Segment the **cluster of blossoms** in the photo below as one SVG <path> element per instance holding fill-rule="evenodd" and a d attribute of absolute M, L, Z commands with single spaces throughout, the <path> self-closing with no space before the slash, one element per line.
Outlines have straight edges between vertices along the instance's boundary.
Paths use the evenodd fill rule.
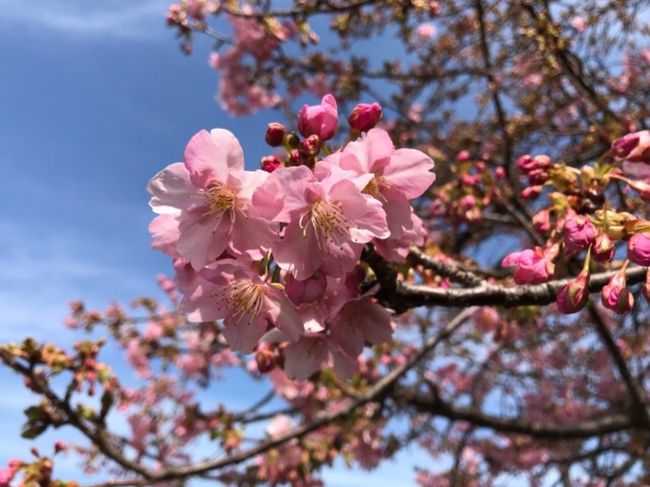
<path fill-rule="evenodd" d="M 634 304 L 634 296 L 627 288 L 626 271 L 630 262 L 643 267 L 650 267 L 650 222 L 626 212 L 598 209 L 592 215 L 579 213 L 580 205 L 589 209 L 587 200 L 590 194 L 599 195 L 610 182 L 621 181 L 647 201 L 650 196 L 650 130 L 629 134 L 613 142 L 610 151 L 616 161 L 623 163 L 623 172 L 634 178 L 625 177 L 614 165 L 598 165 L 594 168 L 587 166 L 580 171 L 571 169 L 560 164 L 554 164 L 548 156 L 521 156 L 517 162 L 518 166 L 526 175 L 530 183 L 522 197 L 536 197 L 540 195 L 545 185 L 553 185 L 564 189 L 564 193 L 552 192 L 548 196 L 553 205 L 538 212 L 532 220 L 537 231 L 550 234 L 545 248 L 537 247 L 509 254 L 502 260 L 502 267 L 516 267 L 513 277 L 517 284 L 535 284 L 547 282 L 554 276 L 556 267 L 555 262 L 563 250 L 563 257 L 568 258 L 578 256 L 582 251 L 586 252 L 582 270 L 577 277 L 563 287 L 557 297 L 558 309 L 565 314 L 579 311 L 587 304 L 591 265 L 611 262 L 616 255 L 618 242 L 627 241 L 627 257 L 620 269 L 601 290 L 601 301 L 605 307 L 620 314 L 630 311 Z M 641 289 L 646 298 L 650 298 L 650 276 Z M 581 185 L 588 197 L 580 199 L 575 187 Z"/>
<path fill-rule="evenodd" d="M 270 125 L 265 138 L 273 146 L 285 145 L 287 157 L 264 158 L 263 170 L 245 171 L 243 150 L 233 134 L 223 129 L 199 132 L 188 142 L 183 163 L 171 164 L 149 181 L 150 205 L 159 215 L 150 223 L 154 246 L 173 257 L 178 286 L 184 296 L 180 308 L 192 322 L 223 320 L 223 334 L 232 350 L 250 354 L 263 341 L 262 353 L 282 359 L 288 376 L 305 379 L 326 364 L 332 365 L 340 376 L 348 377 L 357 369 L 357 359 L 366 344 L 378 344 L 389 339 L 392 332 L 391 315 L 360 286 L 366 277 L 360 259 L 364 245 L 373 245 L 377 253 L 390 260 L 404 260 L 411 245 L 424 242 L 423 226 L 409 202 L 423 194 L 434 181 L 433 162 L 427 155 L 415 149 L 396 149 L 386 131 L 374 127 L 382 113 L 378 104 L 357 106 L 350 116 L 351 133 L 360 136 L 334 152 L 324 144 L 335 136 L 338 119 L 336 100 L 327 94 L 320 105 L 303 107 L 298 116 L 298 127 L 304 139 L 276 124 Z"/>

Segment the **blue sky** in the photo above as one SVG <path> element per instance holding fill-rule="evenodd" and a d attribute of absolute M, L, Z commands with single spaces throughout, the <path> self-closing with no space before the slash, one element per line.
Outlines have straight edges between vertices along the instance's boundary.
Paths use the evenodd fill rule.
<path fill-rule="evenodd" d="M 277 118 L 271 111 L 238 120 L 224 113 L 214 99 L 217 75 L 207 67 L 207 43 L 200 43 L 194 56 L 182 56 L 171 31 L 164 27 L 164 14 L 169 0 L 105 0 L 96 3 L 85 0 L 0 0 L 0 35 L 0 209 L 0 342 L 18 340 L 27 335 L 65 345 L 79 337 L 61 326 L 70 299 L 83 298 L 92 306 L 103 308 L 113 299 L 126 303 L 137 295 L 159 295 L 154 276 L 170 269 L 167 258 L 150 250 L 147 225 L 151 217 L 144 188 L 149 178 L 168 163 L 180 160 L 187 139 L 200 128 L 225 127 L 239 135 L 246 152 L 248 167 L 254 167 L 265 152 L 262 136 L 266 123 Z M 0 466 L 13 456 L 25 456 L 32 444 L 18 439 L 23 409 L 33 402 L 16 377 L 0 369 L 4 398 L 0 403 Z M 410 485 L 413 462 L 423 465 L 431 461 L 428 457 L 408 451 L 371 474 L 338 467 L 325 476 L 333 487 Z M 85 480 L 72 460 L 59 465 L 61 475 Z M 244 392 L 232 386 L 223 392 L 236 397 Z M 46 439 L 69 437 L 58 432 L 46 435 Z"/>

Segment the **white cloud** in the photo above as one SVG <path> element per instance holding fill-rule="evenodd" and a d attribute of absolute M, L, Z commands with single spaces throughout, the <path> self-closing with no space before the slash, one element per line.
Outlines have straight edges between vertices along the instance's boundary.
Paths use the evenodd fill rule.
<path fill-rule="evenodd" d="M 172 0 L 104 0 L 100 2 L 85 0 L 62 0 L 58 1 L 48 0 L 0 0 L 0 8 L 3 13 L 3 24 L 31 28 L 37 27 L 77 36 L 108 37 L 127 39 L 144 39 L 154 37 L 164 24 L 164 14 Z"/>

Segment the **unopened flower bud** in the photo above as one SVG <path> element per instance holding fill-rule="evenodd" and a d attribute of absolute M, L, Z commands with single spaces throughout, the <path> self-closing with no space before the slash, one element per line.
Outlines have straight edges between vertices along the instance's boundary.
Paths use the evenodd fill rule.
<path fill-rule="evenodd" d="M 320 138 L 316 135 L 311 135 L 305 139 L 301 141 L 300 146 L 300 152 L 304 155 L 310 157 L 315 157 L 320 151 L 321 143 Z"/>
<path fill-rule="evenodd" d="M 612 143 L 612 149 L 615 155 L 618 160 L 626 160 L 633 163 L 643 163 L 650 164 L 650 131 L 644 130 L 637 132 L 628 134 L 623 137 L 616 140 Z"/>
<path fill-rule="evenodd" d="M 273 122 L 268 124 L 267 129 L 265 135 L 265 139 L 266 143 L 272 147 L 277 147 L 282 145 L 286 132 L 286 130 L 283 124 L 277 122 Z"/>
<path fill-rule="evenodd" d="M 470 157 L 470 152 L 467 150 L 462 150 L 456 154 L 456 161 L 461 162 L 466 162 L 470 160 L 471 156 Z"/>
<path fill-rule="evenodd" d="M 564 286 L 557 295 L 556 302 L 558 309 L 561 313 L 568 314 L 574 313 L 581 310 L 586 305 L 589 298 L 589 294 L 587 288 L 590 276 L 588 269 L 584 269 L 575 279 Z"/>
<path fill-rule="evenodd" d="M 610 261 L 613 257 L 615 253 L 615 244 L 607 234 L 603 231 L 600 231 L 596 237 L 592 249 L 592 257 L 598 262 L 606 262 Z"/>
<path fill-rule="evenodd" d="M 538 197 L 541 193 L 542 189 L 542 186 L 530 186 L 526 188 L 521 192 L 521 198 L 524 199 L 534 199 Z"/>
<path fill-rule="evenodd" d="M 300 154 L 298 150 L 294 149 L 289 152 L 289 165 L 295 166 L 300 164 Z"/>
<path fill-rule="evenodd" d="M 282 161 L 278 157 L 274 156 L 266 156 L 261 159 L 261 169 L 265 171 L 270 173 L 276 170 L 282 166 Z"/>
<path fill-rule="evenodd" d="M 601 300 L 603 305 L 607 308 L 619 314 L 628 313 L 634 304 L 634 298 L 627 288 L 626 274 L 627 264 L 627 260 L 626 263 L 610 280 L 601 290 Z"/>
<path fill-rule="evenodd" d="M 564 238 L 565 252 L 569 254 L 584 250 L 589 247 L 596 237 L 596 229 L 594 225 L 587 216 L 581 215 L 575 215 L 573 216 L 568 216 L 564 225 Z"/>
<path fill-rule="evenodd" d="M 641 266 L 650 266 L 650 231 L 646 232 L 637 233 L 631 237 L 628 243 L 628 259 Z"/>
<path fill-rule="evenodd" d="M 332 94 L 328 94 L 323 97 L 320 105 L 304 105 L 298 115 L 298 127 L 301 133 L 306 137 L 313 135 L 317 135 L 320 139 L 324 141 L 333 137 L 336 130 L 338 114 L 336 101 Z"/>
<path fill-rule="evenodd" d="M 355 106 L 350 115 L 348 121 L 351 127 L 361 132 L 366 132 L 373 128 L 378 123 L 382 116 L 382 107 L 377 103 L 368 104 L 360 103 Z"/>
<path fill-rule="evenodd" d="M 541 169 L 534 169 L 528 173 L 528 180 L 531 185 L 541 185 L 545 183 L 549 178 L 549 174 L 545 170 Z"/>
<path fill-rule="evenodd" d="M 68 446 L 65 442 L 58 440 L 60 441 L 56 441 L 54 445 L 54 449 L 55 453 L 58 453 L 67 451 L 69 447 Z"/>
<path fill-rule="evenodd" d="M 516 162 L 517 165 L 523 172 L 528 173 L 534 170 L 542 170 L 550 168 L 553 164 L 551 159 L 546 155 L 540 155 L 533 157 L 529 155 L 523 155 L 518 158 Z"/>

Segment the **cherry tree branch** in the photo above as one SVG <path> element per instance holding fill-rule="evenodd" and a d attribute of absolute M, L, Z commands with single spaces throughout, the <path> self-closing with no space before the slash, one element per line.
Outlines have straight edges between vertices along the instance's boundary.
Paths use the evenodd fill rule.
<path fill-rule="evenodd" d="M 475 312 L 475 308 L 468 308 L 459 313 L 444 327 L 442 331 L 428 339 L 415 354 L 411 355 L 406 362 L 389 373 L 380 380 L 364 394 L 353 399 L 347 407 L 335 412 L 324 413 L 309 423 L 297 428 L 284 434 L 260 443 L 253 447 L 236 454 L 217 459 L 212 459 L 186 466 L 169 468 L 158 472 L 149 472 L 148 478 L 142 479 L 133 479 L 129 481 L 111 481 L 91 486 L 96 487 L 141 486 L 153 482 L 167 481 L 191 477 L 242 463 L 258 455 L 287 443 L 301 438 L 321 428 L 344 418 L 369 402 L 380 401 L 390 393 L 397 381 L 401 378 L 435 348 L 439 344 L 450 336 Z"/>
<path fill-rule="evenodd" d="M 535 305 L 547 305 L 554 302 L 559 291 L 573 279 L 569 278 L 553 280 L 543 284 L 525 285 L 482 284 L 478 286 L 467 288 L 437 288 L 421 285 L 408 284 L 398 280 L 397 274 L 391 265 L 371 249 L 365 249 L 362 259 L 374 270 L 380 289 L 376 296 L 380 302 L 399 313 L 421 306 L 465 307 L 470 306 L 496 306 L 511 307 Z M 614 270 L 591 275 L 588 288 L 591 293 L 599 292 L 618 271 Z M 626 275 L 628 284 L 633 285 L 643 282 L 648 268 L 635 266 L 627 268 Z"/>

